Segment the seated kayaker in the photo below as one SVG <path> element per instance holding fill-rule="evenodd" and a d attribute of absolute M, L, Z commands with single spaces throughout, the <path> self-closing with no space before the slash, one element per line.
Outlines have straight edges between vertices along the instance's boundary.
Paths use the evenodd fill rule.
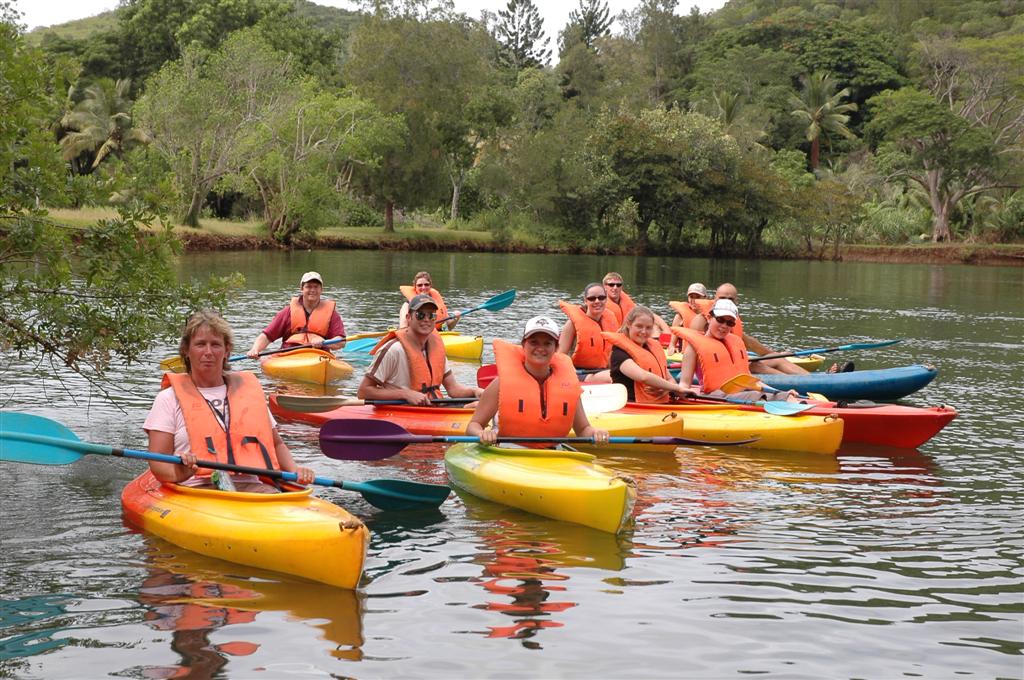
<path fill-rule="evenodd" d="M 606 306 L 615 315 L 617 323 L 621 328 L 627 315 L 635 307 L 635 301 L 624 291 L 622 275 L 617 272 L 609 272 L 602 278 L 602 283 L 608 296 Z M 669 333 L 669 327 L 659 315 L 654 314 L 654 322 L 660 333 L 662 332 Z"/>
<path fill-rule="evenodd" d="M 608 432 L 593 427 L 587 418 L 580 399 L 582 391 L 574 366 L 566 355 L 557 351 L 559 336 L 558 325 L 549 317 L 537 316 L 527 322 L 520 346 L 495 339 L 493 344 L 498 375 L 484 391 L 467 429 L 467 435 L 480 437 L 483 443 L 494 444 L 498 436 L 550 437 L 559 438 L 566 437 L 572 429 L 579 437 L 592 437 L 597 444 L 608 443 Z M 497 413 L 496 428 L 485 430 Z"/>
<path fill-rule="evenodd" d="M 153 475 L 160 481 L 200 487 L 211 487 L 211 469 L 196 466 L 196 460 L 209 460 L 251 467 L 276 469 L 297 473 L 299 483 L 308 484 L 314 480 L 314 472 L 309 468 L 297 466 L 281 437 L 266 404 L 266 398 L 257 377 L 249 372 L 232 372 L 227 361 L 233 349 L 233 334 L 227 322 L 216 312 L 206 310 L 193 314 L 187 322 L 178 349 L 188 372 L 183 374 L 168 373 L 144 424 L 151 452 L 180 455 L 183 465 L 159 462 L 149 462 Z M 278 489 L 249 474 L 230 474 L 235 490 L 273 494 Z"/>
<path fill-rule="evenodd" d="M 438 305 L 429 294 L 415 295 L 409 302 L 405 328 L 391 332 L 382 339 L 372 351 L 376 356 L 359 386 L 358 397 L 364 399 L 387 400 L 400 399 L 414 405 L 429 405 L 431 399 L 441 397 L 441 386 L 450 397 L 476 397 L 483 391 L 479 388 L 463 385 L 457 381 L 448 363 L 442 339 L 435 329 Z"/>
<path fill-rule="evenodd" d="M 703 283 L 696 282 L 688 285 L 686 301 L 670 301 L 669 305 L 675 313 L 671 326 L 676 327 L 688 327 L 696 316 L 703 316 L 708 313 L 714 301 L 707 298 L 707 290 Z M 674 353 L 682 350 L 685 342 L 673 334 L 669 344 L 669 352 Z"/>
<path fill-rule="evenodd" d="M 343 339 L 345 332 L 343 321 L 337 311 L 335 302 L 322 297 L 323 283 L 319 273 L 311 271 L 304 274 L 300 280 L 301 295 L 292 298 L 288 306 L 281 310 L 255 340 L 247 355 L 254 359 L 275 340 L 282 339 L 282 348 L 303 345 L 311 345 L 319 348 L 328 340 L 341 340 L 326 347 L 332 351 L 341 349 L 345 343 Z"/>
<path fill-rule="evenodd" d="M 751 373 L 804 375 L 808 373 L 805 369 L 784 358 L 776 358 L 751 363 Z M 737 316 L 734 326 L 729 330 L 743 341 L 745 348 L 761 356 L 774 353 L 755 338 L 744 331 L 742 320 Z M 723 300 L 736 303 L 738 295 L 736 287 L 730 283 L 723 283 L 716 289 L 715 302 Z M 695 316 L 688 327 L 702 333 L 708 328 L 710 317 L 710 312 L 703 315 Z"/>
<path fill-rule="evenodd" d="M 678 327 L 672 329 L 673 334 L 686 340 L 686 346 L 681 361 L 679 385 L 690 386 L 696 373 L 702 393 L 721 397 L 727 393 L 722 388 L 735 378 L 754 384 L 755 390 L 728 390 L 728 395 L 742 400 L 783 399 L 796 400 L 796 393 L 792 391 L 767 393 L 763 384 L 750 374 L 750 364 L 746 348 L 742 340 L 732 331 L 739 319 L 738 307 L 730 300 L 718 299 L 710 310 L 710 321 L 705 333 Z"/>
<path fill-rule="evenodd" d="M 628 401 L 643 403 L 668 403 L 672 394 L 691 396 L 695 394 L 695 390 L 684 387 L 670 377 L 668 370 L 665 352 L 659 340 L 654 336 L 655 330 L 654 313 L 645 306 L 636 305 L 626 316 L 623 326 L 618 332 L 603 332 L 602 334 L 613 346 L 610 359 L 610 373 L 612 382 L 626 386 Z"/>
<path fill-rule="evenodd" d="M 609 383 L 611 378 L 607 370 L 611 347 L 601 335 L 601 331 L 615 331 L 619 327 L 614 314 L 607 306 L 608 297 L 603 284 L 594 282 L 584 288 L 583 307 L 563 301 L 559 302 L 560 307 L 569 318 L 563 327 L 558 342 L 558 351 L 570 356 L 576 370 L 582 372 L 587 382 Z"/>
<path fill-rule="evenodd" d="M 416 295 L 425 294 L 430 296 L 437 306 L 437 320 L 453 317 L 446 322 L 448 330 L 453 330 L 460 319 L 461 313 L 457 311 L 449 311 L 440 292 L 433 287 L 431 275 L 425 271 L 416 273 L 412 286 L 400 285 L 400 290 L 407 299 L 400 310 L 399 319 L 399 328 L 405 328 L 408 324 L 409 301 Z"/>

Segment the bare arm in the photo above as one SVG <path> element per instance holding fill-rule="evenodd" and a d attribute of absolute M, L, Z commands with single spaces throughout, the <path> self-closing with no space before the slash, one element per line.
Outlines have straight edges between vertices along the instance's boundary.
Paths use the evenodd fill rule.
<path fill-rule="evenodd" d="M 197 469 L 195 456 L 189 453 L 184 453 L 181 457 L 189 465 L 183 465 L 154 461 L 149 462 L 150 469 L 155 477 L 162 482 L 176 483 L 184 481 L 192 477 Z M 160 431 L 151 430 L 147 432 L 149 441 L 148 448 L 150 452 L 168 455 L 174 455 L 174 434 Z"/>
<path fill-rule="evenodd" d="M 571 355 L 575 341 L 576 335 L 574 326 L 571 320 L 568 320 L 563 327 L 560 333 L 558 344 L 558 352 Z"/>
<path fill-rule="evenodd" d="M 408 320 L 409 304 L 407 300 L 400 309 L 398 327 L 400 329 L 408 327 Z"/>
<path fill-rule="evenodd" d="M 744 332 L 742 337 L 745 347 L 749 350 L 753 351 L 759 355 L 765 355 L 773 352 L 752 336 Z"/>
<path fill-rule="evenodd" d="M 696 368 L 696 364 L 697 358 L 696 353 L 692 345 L 687 344 L 682 356 L 679 377 L 679 386 L 686 388 L 691 388 L 693 378 Z"/>
<path fill-rule="evenodd" d="M 491 422 L 498 409 L 499 379 L 494 379 L 483 392 L 466 431 L 467 435 L 480 437 L 481 441 L 488 444 L 495 444 L 498 434 L 495 429 L 486 429 Z"/>
<path fill-rule="evenodd" d="M 380 382 L 368 373 L 361 382 L 356 395 L 361 399 L 382 400 L 403 400 L 412 405 L 428 405 L 430 400 L 428 395 L 409 388 L 404 388 Z"/>
<path fill-rule="evenodd" d="M 694 394 L 694 390 L 682 386 L 680 383 L 662 378 L 643 369 L 630 358 L 620 364 L 619 370 L 625 375 L 635 382 L 639 382 L 649 387 L 659 389 L 665 392 L 673 392 L 682 395 L 690 395 Z"/>
<path fill-rule="evenodd" d="M 254 342 L 247 355 L 249 357 L 254 359 L 258 357 L 259 353 L 266 349 L 270 343 L 268 336 L 265 333 L 261 332 Z"/>
<path fill-rule="evenodd" d="M 696 330 L 702 333 L 707 330 L 708 322 L 706 318 L 701 314 L 697 314 L 694 318 L 689 324 L 689 328 Z"/>
<path fill-rule="evenodd" d="M 608 444 L 609 434 L 606 430 L 596 428 L 591 425 L 583 407 L 582 399 L 577 403 L 573 423 L 573 430 L 576 436 L 583 437 L 593 438 L 598 445 Z"/>
<path fill-rule="evenodd" d="M 313 470 L 307 467 L 298 466 L 295 462 L 291 454 L 289 449 L 281 437 L 277 428 L 273 428 L 273 442 L 276 456 L 281 469 L 283 471 L 296 473 L 299 484 L 309 484 L 313 481 L 315 474 Z"/>
<path fill-rule="evenodd" d="M 456 379 L 453 372 L 449 371 L 444 377 L 442 384 L 448 396 L 457 398 L 470 397 L 479 397 L 482 392 L 481 388 L 461 384 Z"/>
<path fill-rule="evenodd" d="M 663 318 L 659 315 L 655 313 L 654 318 L 655 325 L 661 333 L 669 333 L 670 329 L 668 325 Z"/>

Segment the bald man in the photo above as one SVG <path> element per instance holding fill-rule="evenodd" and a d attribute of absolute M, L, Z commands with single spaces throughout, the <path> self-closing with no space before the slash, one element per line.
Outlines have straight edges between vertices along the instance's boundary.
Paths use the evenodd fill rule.
<path fill-rule="evenodd" d="M 808 373 L 805 369 L 783 358 L 778 358 L 759 361 L 751 361 L 750 366 L 752 373 L 771 374 L 777 374 L 782 373 L 796 375 L 803 375 Z M 736 323 L 731 332 L 741 337 L 746 348 L 761 356 L 774 353 L 756 339 L 744 331 L 741 319 L 737 318 Z M 723 283 L 716 289 L 715 300 L 724 299 L 737 304 L 738 291 L 732 283 Z M 703 333 L 708 329 L 708 315 L 696 315 L 691 322 L 689 327 Z"/>

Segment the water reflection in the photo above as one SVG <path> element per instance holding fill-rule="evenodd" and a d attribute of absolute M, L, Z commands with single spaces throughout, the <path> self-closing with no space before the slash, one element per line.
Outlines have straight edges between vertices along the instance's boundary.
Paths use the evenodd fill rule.
<path fill-rule="evenodd" d="M 180 664 L 169 666 L 151 666 L 140 669 L 147 678 L 206 678 L 221 677 L 231 658 L 256 654 L 262 645 L 248 639 L 247 630 L 252 630 L 251 638 L 258 639 L 264 634 L 258 620 L 261 613 L 281 612 L 290 620 L 318 629 L 318 637 L 330 644 L 330 654 L 338 659 L 354 661 L 362 660 L 363 633 L 361 596 L 357 592 L 299 580 L 281 580 L 279 575 L 203 556 L 148 536 L 144 539 L 151 546 L 146 558 L 147 574 L 139 588 L 139 602 L 146 608 L 145 623 L 153 629 L 171 632 L 171 647 L 181 658 Z M 210 638 L 216 631 L 230 627 L 233 640 L 214 644 Z"/>
<path fill-rule="evenodd" d="M 472 605 L 476 609 L 496 613 L 511 619 L 510 625 L 489 625 L 485 637 L 518 640 L 527 649 L 542 649 L 537 637 L 542 629 L 564 627 L 557 614 L 579 605 L 570 596 L 571 569 L 582 567 L 612 571 L 623 570 L 629 544 L 626 538 L 586 527 L 532 516 L 521 511 L 477 498 L 462 491 L 459 496 L 464 504 L 467 519 L 485 524 L 479 531 L 480 548 L 471 561 L 483 568 L 482 577 L 471 579 L 486 591 L 489 597 L 484 603 Z"/>
<path fill-rule="evenodd" d="M 62 638 L 54 639 L 54 635 L 68 629 L 65 624 L 54 628 L 55 620 L 67 613 L 67 605 L 72 602 L 72 596 L 64 593 L 30 596 L 17 599 L 0 599 L 0 631 L 9 632 L 26 628 L 36 629 L 20 634 L 7 636 L 0 638 L 0 661 L 40 654 L 63 646 L 68 641 Z M 40 629 L 36 627 L 44 623 L 47 627 Z"/>

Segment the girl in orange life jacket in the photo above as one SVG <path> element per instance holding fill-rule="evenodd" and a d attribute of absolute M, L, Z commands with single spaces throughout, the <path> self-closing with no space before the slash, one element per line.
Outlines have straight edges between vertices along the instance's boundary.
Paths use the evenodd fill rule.
<path fill-rule="evenodd" d="M 592 427 L 581 404 L 579 382 L 572 364 L 564 354 L 557 352 L 558 327 L 551 318 L 540 316 L 528 320 L 519 347 L 496 339 L 494 345 L 498 376 L 485 390 L 467 428 L 467 435 L 480 437 L 483 443 L 494 444 L 499 435 L 508 436 L 539 436 L 566 437 L 571 427 L 577 436 L 593 437 L 597 444 L 608 443 L 608 432 Z M 497 413 L 497 429 L 485 429 Z"/>
<path fill-rule="evenodd" d="M 613 382 L 623 384 L 627 389 L 628 400 L 643 403 L 669 403 L 671 393 L 693 396 L 693 389 L 685 388 L 670 378 L 666 364 L 666 355 L 658 339 L 653 337 L 655 325 L 653 311 L 641 305 L 636 305 L 626 316 L 623 326 L 617 333 L 603 332 L 604 337 L 614 345 L 610 360 L 610 372 Z"/>
<path fill-rule="evenodd" d="M 425 271 L 415 273 L 412 286 L 400 285 L 400 290 L 406 299 L 400 311 L 399 318 L 399 328 L 405 328 L 408 324 L 408 301 L 417 295 L 422 294 L 430 295 L 437 306 L 437 319 L 445 319 L 451 316 L 447 323 L 448 330 L 454 330 L 461 316 L 461 312 L 455 311 L 450 313 L 439 291 L 433 288 L 431 275 Z"/>
<path fill-rule="evenodd" d="M 339 340 L 327 347 L 332 351 L 343 348 L 345 332 L 344 325 L 337 311 L 335 302 L 321 297 L 323 288 L 322 279 L 319 273 L 311 271 L 304 274 L 300 280 L 301 295 L 292 298 L 288 306 L 282 309 L 257 337 L 247 354 L 250 358 L 257 359 L 262 351 L 274 341 L 282 338 L 282 347 L 308 344 L 320 348 L 326 340 Z"/>
<path fill-rule="evenodd" d="M 441 338 L 435 331 L 434 323 L 437 317 L 437 305 L 428 294 L 420 294 L 409 301 L 406 327 L 384 337 L 373 350 L 376 357 L 360 383 L 357 394 L 359 398 L 386 400 L 401 399 L 412 405 L 429 406 L 432 397 L 439 396 L 441 386 L 452 397 L 476 397 L 483 391 L 478 388 L 460 384 L 449 367 Z"/>
<path fill-rule="evenodd" d="M 197 467 L 196 462 L 201 459 L 295 472 L 300 483 L 310 484 L 315 475 L 311 469 L 297 466 L 275 427 L 266 405 L 265 396 L 255 375 L 247 372 L 231 372 L 227 359 L 233 348 L 233 335 L 227 322 L 214 311 L 205 310 L 192 315 L 185 327 L 178 350 L 189 372 L 185 374 L 165 376 L 165 388 L 158 395 L 144 425 L 152 452 L 180 455 L 183 465 L 150 461 L 150 467 L 155 477 L 164 483 L 184 483 L 191 486 L 209 486 L 210 469 Z M 277 490 L 250 475 L 232 475 L 237 491 L 273 493 Z"/>
<path fill-rule="evenodd" d="M 586 285 L 583 296 L 584 306 L 582 307 L 563 301 L 558 304 L 569 319 L 562 328 L 558 343 L 558 352 L 569 354 L 576 369 L 607 369 L 611 347 L 601 335 L 601 331 L 615 331 L 619 326 L 614 315 L 606 306 L 608 296 L 603 285 L 597 282 Z M 610 377 L 607 371 L 603 370 L 586 376 L 587 382 L 602 383 L 610 383 Z"/>
<path fill-rule="evenodd" d="M 680 385 L 690 385 L 698 366 L 701 391 L 707 394 L 725 394 L 720 389 L 725 383 L 738 375 L 750 376 L 749 365 L 745 346 L 740 338 L 731 331 L 739 317 L 737 306 L 729 300 L 718 299 L 712 307 L 707 331 L 703 335 L 692 329 L 673 329 L 674 333 L 683 334 L 688 341 L 682 357 L 679 379 Z M 796 400 L 796 393 L 792 391 L 767 394 L 760 391 L 749 390 L 730 393 L 736 398 L 746 400 L 775 399 Z"/>
<path fill-rule="evenodd" d="M 671 326 L 687 328 L 696 316 L 703 316 L 708 313 L 714 301 L 707 298 L 707 292 L 705 287 L 701 282 L 691 283 L 687 290 L 687 298 L 686 302 L 676 301 L 670 301 L 669 305 L 675 313 Z M 669 352 L 681 351 L 686 343 L 674 333 L 669 344 Z"/>

